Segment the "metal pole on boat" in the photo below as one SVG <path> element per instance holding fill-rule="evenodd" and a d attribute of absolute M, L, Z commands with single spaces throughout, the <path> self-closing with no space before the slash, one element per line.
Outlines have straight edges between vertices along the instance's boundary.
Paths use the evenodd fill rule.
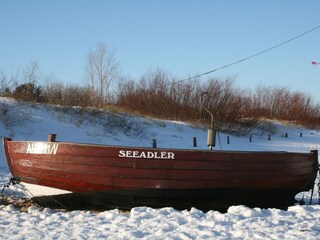
<path fill-rule="evenodd" d="M 214 148 L 215 144 L 216 136 L 216 131 L 214 127 L 214 117 L 212 113 L 209 110 L 203 103 L 203 96 L 208 94 L 208 92 L 205 92 L 201 94 L 200 101 L 202 107 L 210 114 L 211 118 L 211 126 L 209 130 L 208 128 L 207 142 L 207 146 L 209 146 L 209 148 L 211 151 L 213 146 Z"/>

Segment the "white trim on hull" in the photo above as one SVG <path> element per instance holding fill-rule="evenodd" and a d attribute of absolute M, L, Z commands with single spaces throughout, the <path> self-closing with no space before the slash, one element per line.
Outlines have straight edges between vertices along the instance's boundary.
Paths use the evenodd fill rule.
<path fill-rule="evenodd" d="M 33 198 L 33 197 L 50 196 L 64 194 L 69 194 L 73 192 L 64 190 L 54 188 L 38 185 L 22 182 L 18 185 L 20 185 L 22 189 L 28 197 Z"/>

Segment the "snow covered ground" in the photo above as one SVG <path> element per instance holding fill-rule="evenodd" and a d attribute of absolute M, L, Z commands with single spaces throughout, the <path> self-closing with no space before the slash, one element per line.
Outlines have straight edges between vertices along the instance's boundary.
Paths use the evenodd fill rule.
<path fill-rule="evenodd" d="M 245 206 L 233 206 L 224 214 L 214 211 L 205 213 L 194 208 L 189 211 L 180 211 L 170 208 L 155 209 L 144 207 L 133 208 L 129 213 L 116 210 L 101 212 L 75 211 L 69 212 L 46 209 L 42 210 L 33 206 L 29 208 L 27 212 L 23 212 L 11 205 L 0 205 L 0 239 L 7 239 L 320 239 L 320 210 L 317 185 L 310 205 L 289 207 L 287 211 L 272 209 L 249 208 Z M 0 137 L 6 136 L 23 140 L 46 140 L 48 133 L 56 133 L 58 141 L 69 141 L 118 145 L 151 146 L 152 139 L 156 139 L 158 147 L 186 148 L 193 149 L 193 137 L 197 137 L 198 149 L 206 149 L 206 130 L 194 128 L 184 123 L 145 119 L 137 117 L 133 118 L 128 118 L 124 116 L 110 117 L 97 114 L 95 118 L 78 113 L 77 117 L 69 111 L 55 111 L 41 105 L 33 106 L 25 104 L 21 105 L 9 99 L 0 98 Z M 320 132 L 302 128 L 276 123 L 277 131 L 269 142 L 267 134 L 262 135 L 254 134 L 251 143 L 248 137 L 239 137 L 229 136 L 231 144 L 227 144 L 227 135 L 220 132 L 221 148 L 225 150 L 274 150 L 302 152 L 307 152 L 320 147 Z M 5 161 L 1 143 L 0 150 L 0 182 L 1 186 L 8 182 L 10 174 Z M 24 196 L 18 185 L 4 191 L 6 195 L 13 194 Z M 297 194 L 297 200 L 303 198 L 309 204 L 311 191 Z M 283 136 L 288 133 L 288 139 Z"/>

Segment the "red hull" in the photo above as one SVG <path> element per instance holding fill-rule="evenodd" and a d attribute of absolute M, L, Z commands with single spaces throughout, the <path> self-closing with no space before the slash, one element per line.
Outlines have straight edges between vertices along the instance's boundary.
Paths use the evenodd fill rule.
<path fill-rule="evenodd" d="M 117 207 L 124 209 L 144 205 L 155 207 L 171 206 L 180 209 L 194 207 L 206 210 L 211 209 L 221 209 L 233 204 L 244 204 L 252 206 L 273 207 L 284 207 L 293 202 L 295 195 L 299 192 L 308 190 L 313 187 L 318 169 L 318 156 L 317 151 L 306 153 L 268 152 L 240 152 L 206 151 L 144 148 L 94 145 L 57 142 L 46 142 L 12 141 L 4 138 L 4 147 L 7 161 L 12 174 L 23 182 L 70 191 L 72 193 L 54 197 L 63 206 L 70 209 L 105 209 Z M 44 205 L 53 206 L 46 197 L 38 198 Z"/>

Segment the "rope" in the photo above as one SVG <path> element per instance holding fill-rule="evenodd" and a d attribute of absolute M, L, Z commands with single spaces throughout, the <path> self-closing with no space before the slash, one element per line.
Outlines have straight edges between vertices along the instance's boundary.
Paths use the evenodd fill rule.
<path fill-rule="evenodd" d="M 54 198 L 55 197 L 45 195 L 41 195 L 42 198 L 47 198 L 52 200 L 62 207 L 62 208 L 67 209 L 63 204 Z M 25 193 L 25 194 L 31 196 L 31 198 L 35 200 L 35 202 L 39 204 L 40 206 L 42 201 L 38 199 L 36 199 L 36 198 L 29 190 L 27 191 L 25 189 L 23 190 Z M 27 193 L 25 192 L 29 192 Z"/>
<path fill-rule="evenodd" d="M 9 182 L 3 186 L 1 193 L 1 199 L 3 203 L 4 201 L 4 193 L 5 189 L 10 187 L 12 184 L 12 186 L 20 183 L 20 179 L 15 177 L 11 177 L 9 180 Z"/>
<path fill-rule="evenodd" d="M 235 65 L 250 59 L 265 53 L 279 47 L 299 38 L 303 36 L 320 28 L 320 25 L 309 30 L 291 38 L 285 41 L 275 45 L 271 47 L 261 51 L 249 56 L 231 63 L 227 64 L 217 68 L 200 74 L 184 79 L 170 83 L 169 85 L 182 82 L 191 80 L 212 73 L 231 66 Z"/>

